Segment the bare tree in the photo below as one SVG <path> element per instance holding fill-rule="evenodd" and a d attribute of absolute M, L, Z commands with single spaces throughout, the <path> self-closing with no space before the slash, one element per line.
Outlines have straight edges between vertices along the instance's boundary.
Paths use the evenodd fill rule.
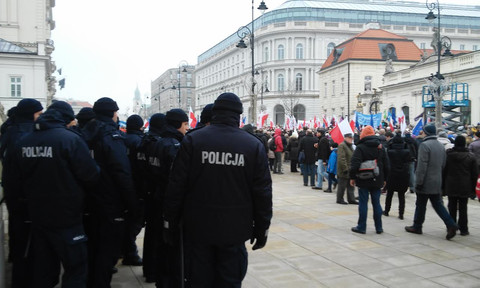
<path fill-rule="evenodd" d="M 285 109 L 285 114 L 288 115 L 294 115 L 294 107 L 300 102 L 299 98 L 301 91 L 302 90 L 296 90 L 294 85 L 291 84 L 293 83 L 289 83 L 288 87 L 286 90 L 278 91 L 282 103 Z"/>

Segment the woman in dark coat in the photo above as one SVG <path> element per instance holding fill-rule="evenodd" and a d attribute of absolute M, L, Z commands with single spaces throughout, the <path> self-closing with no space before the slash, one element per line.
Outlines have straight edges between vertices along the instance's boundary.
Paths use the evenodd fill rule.
<path fill-rule="evenodd" d="M 289 139 L 286 151 L 289 151 L 290 167 L 290 171 L 293 172 L 298 172 L 297 167 L 298 161 L 299 143 L 298 138 L 298 134 L 295 130 L 295 132 L 293 132 Z"/>
<path fill-rule="evenodd" d="M 410 152 L 408 147 L 399 133 L 397 133 L 388 145 L 387 150 L 390 162 L 390 166 L 391 172 L 388 177 L 386 187 L 387 193 L 385 203 L 385 208 L 383 214 L 388 217 L 394 192 L 398 191 L 399 207 L 399 214 L 398 218 L 403 220 L 403 216 L 405 208 L 405 193 L 409 186 L 410 171 L 409 167 L 410 163 Z"/>
<path fill-rule="evenodd" d="M 466 147 L 466 139 L 462 136 L 457 136 L 455 140 L 455 146 L 447 151 L 446 165 L 443 171 L 443 178 L 444 190 L 448 197 L 448 209 L 451 216 L 457 222 L 457 209 L 459 214 L 458 221 L 458 225 L 460 230 L 460 234 L 464 236 L 469 235 L 468 226 L 467 208 L 468 198 L 471 197 L 475 197 L 475 190 L 478 174 L 478 170 L 476 160 L 474 156 Z"/>

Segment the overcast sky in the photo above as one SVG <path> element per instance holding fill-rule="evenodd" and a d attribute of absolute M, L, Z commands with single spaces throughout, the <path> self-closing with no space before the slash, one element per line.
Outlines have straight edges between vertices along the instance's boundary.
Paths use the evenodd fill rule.
<path fill-rule="evenodd" d="M 169 68 L 177 67 L 184 60 L 191 65 L 195 65 L 199 55 L 235 32 L 241 26 L 248 24 L 251 20 L 251 0 L 209 0 L 205 1 L 193 0 L 138 0 L 134 1 L 120 0 L 57 0 L 53 12 L 56 27 L 52 32 L 52 38 L 55 42 L 54 60 L 58 68 L 62 68 L 62 75 L 55 74 L 58 80 L 65 77 L 67 82 L 64 90 L 57 89 L 56 97 L 87 101 L 93 104 L 97 98 L 108 96 L 116 100 L 119 104 L 121 111 L 125 111 L 127 106 L 132 106 L 134 94 L 137 84 L 143 97 L 150 94 L 150 83 Z M 471 4 L 480 4 L 480 0 L 448 0 L 440 3 Z M 264 0 L 270 11 L 287 0 Z M 257 8 L 261 1 L 255 0 L 255 18 L 261 15 Z"/>

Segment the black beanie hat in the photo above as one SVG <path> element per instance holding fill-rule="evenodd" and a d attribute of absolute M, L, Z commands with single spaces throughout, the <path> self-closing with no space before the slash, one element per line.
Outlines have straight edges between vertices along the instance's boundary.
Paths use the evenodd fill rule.
<path fill-rule="evenodd" d="M 166 117 L 167 124 L 171 125 L 172 126 L 176 129 L 180 128 L 182 123 L 184 122 L 188 122 L 188 117 L 186 113 L 181 109 L 175 108 L 177 109 L 172 109 L 167 112 Z"/>
<path fill-rule="evenodd" d="M 211 121 L 212 115 L 212 108 L 214 104 L 212 103 L 208 104 L 203 108 L 203 109 L 200 116 L 200 122 L 205 124 Z"/>
<path fill-rule="evenodd" d="M 34 99 L 29 98 L 25 98 L 18 102 L 16 111 L 16 115 L 23 118 L 33 120 L 33 114 L 35 113 L 43 110 L 43 108 L 42 104 L 38 101 Z"/>
<path fill-rule="evenodd" d="M 116 102 L 112 99 L 108 97 L 104 97 L 99 99 L 95 102 L 93 107 L 93 111 L 97 114 L 103 115 L 109 117 L 113 117 L 114 112 L 119 110 L 119 108 Z"/>
<path fill-rule="evenodd" d="M 429 124 L 423 127 L 423 131 L 428 135 L 426 136 L 436 135 L 436 128 L 434 124 Z"/>
<path fill-rule="evenodd" d="M 155 114 L 151 116 L 149 124 L 151 130 L 159 131 L 163 129 L 163 128 L 166 124 L 166 115 L 161 113 L 155 113 Z"/>
<path fill-rule="evenodd" d="M 7 113 L 7 117 L 12 118 L 14 118 L 16 114 L 17 108 L 15 105 L 14 107 L 10 108 Z"/>
<path fill-rule="evenodd" d="M 75 119 L 74 111 L 73 110 L 71 106 L 71 105 L 64 101 L 55 101 L 47 108 L 47 112 L 49 110 L 55 110 L 59 112 L 62 116 L 62 117 L 66 124 L 70 123 L 71 121 Z"/>
<path fill-rule="evenodd" d="M 214 101 L 214 105 L 213 106 L 212 111 L 221 110 L 226 110 L 241 114 L 243 113 L 243 106 L 238 96 L 232 93 L 226 92 L 228 93 L 223 93 Z"/>
<path fill-rule="evenodd" d="M 456 137 L 454 141 L 454 147 L 461 148 L 465 148 L 466 146 L 466 138 L 463 136 L 460 135 Z"/>
<path fill-rule="evenodd" d="M 79 122 L 87 122 L 92 119 L 95 118 L 95 114 L 92 108 L 88 107 L 84 107 L 77 113 L 76 118 Z"/>
<path fill-rule="evenodd" d="M 143 120 L 139 115 L 135 114 L 133 114 L 127 118 L 126 125 L 126 127 L 127 131 L 132 130 L 140 130 L 143 126 L 144 125 Z"/>

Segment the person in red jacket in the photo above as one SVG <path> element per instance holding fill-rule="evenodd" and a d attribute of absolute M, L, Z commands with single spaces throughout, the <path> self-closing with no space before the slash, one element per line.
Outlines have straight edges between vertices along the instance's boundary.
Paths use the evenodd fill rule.
<path fill-rule="evenodd" d="M 282 153 L 284 150 L 284 148 L 281 136 L 282 132 L 280 128 L 276 128 L 274 134 L 274 139 L 276 146 L 276 148 L 274 152 L 275 156 L 274 167 L 273 173 L 279 174 L 283 174 L 282 169 Z"/>

